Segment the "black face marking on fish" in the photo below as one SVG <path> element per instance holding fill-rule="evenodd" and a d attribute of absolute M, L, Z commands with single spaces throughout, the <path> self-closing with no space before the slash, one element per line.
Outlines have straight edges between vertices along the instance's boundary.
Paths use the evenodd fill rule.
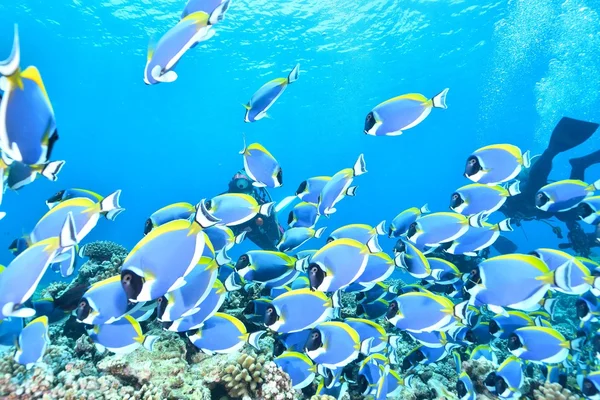
<path fill-rule="evenodd" d="M 477 284 L 481 283 L 481 279 L 479 271 L 479 268 L 473 268 L 470 273 L 467 281 L 465 284 L 465 289 L 468 290 L 472 288 Z"/>
<path fill-rule="evenodd" d="M 508 386 L 505 380 L 501 377 L 498 377 L 497 375 L 495 384 L 496 392 L 498 395 L 503 394 L 508 388 Z"/>
<path fill-rule="evenodd" d="M 335 239 L 332 237 L 328 237 L 326 241 L 326 243 L 330 243 L 334 241 Z"/>
<path fill-rule="evenodd" d="M 280 185 L 283 185 L 283 179 L 282 170 L 280 167 L 276 175 L 276 178 Z"/>
<path fill-rule="evenodd" d="M 393 249 L 393 252 L 396 253 L 402 253 L 406 251 L 406 245 L 404 241 L 400 239 L 400 240 L 397 241 Z"/>
<path fill-rule="evenodd" d="M 364 130 L 365 133 L 367 133 L 373 128 L 376 123 L 376 120 L 372 111 L 368 113 L 365 119 Z"/>
<path fill-rule="evenodd" d="M 396 301 L 392 301 L 389 305 L 388 310 L 386 314 L 386 318 L 389 319 L 390 319 L 396 316 L 398 312 L 398 304 Z"/>
<path fill-rule="evenodd" d="M 366 395 L 368 394 L 369 390 L 369 383 L 364 375 L 359 375 L 358 380 L 358 390 L 361 394 Z"/>
<path fill-rule="evenodd" d="M 356 315 L 359 316 L 363 315 L 365 314 L 365 310 L 363 305 L 362 304 L 358 304 L 356 308 Z"/>
<path fill-rule="evenodd" d="M 288 216 L 287 224 L 291 226 L 292 222 L 293 224 L 294 218 L 294 212 L 292 211 L 291 210 Z"/>
<path fill-rule="evenodd" d="M 284 343 L 283 344 L 280 340 L 276 340 L 273 345 L 273 353 L 274 357 L 278 357 L 279 356 L 287 350 Z"/>
<path fill-rule="evenodd" d="M 582 393 L 587 396 L 592 396 L 597 394 L 600 393 L 599 391 L 593 383 L 593 382 L 588 379 L 589 378 L 584 378 L 582 386 Z"/>
<path fill-rule="evenodd" d="M 496 380 L 496 372 L 490 372 L 484 381 L 484 385 L 489 388 L 495 388 Z"/>
<path fill-rule="evenodd" d="M 491 320 L 489 324 L 489 333 L 493 336 L 502 329 L 500 327 L 498 324 L 495 320 Z"/>
<path fill-rule="evenodd" d="M 204 205 L 206 209 L 207 210 L 211 210 L 212 206 L 212 201 L 210 200 L 206 200 L 204 204 Z"/>
<path fill-rule="evenodd" d="M 469 329 L 465 335 L 465 341 L 469 342 L 474 344 L 478 342 L 477 338 L 473 330 L 471 329 Z"/>
<path fill-rule="evenodd" d="M 578 318 L 582 319 L 586 317 L 589 314 L 590 310 L 587 304 L 584 300 L 580 299 L 577 299 L 575 305 L 577 316 Z"/>
<path fill-rule="evenodd" d="M 255 315 L 256 311 L 256 307 L 255 306 L 254 301 L 250 301 L 245 308 L 243 312 L 244 315 L 247 316 L 251 316 Z"/>
<path fill-rule="evenodd" d="M 464 202 L 459 193 L 456 192 L 452 194 L 450 204 L 450 208 L 454 209 L 458 207 L 464 203 Z"/>
<path fill-rule="evenodd" d="M 482 168 L 478 158 L 476 156 L 472 155 L 467 160 L 465 168 L 465 176 L 468 177 L 472 176 L 476 174 L 480 171 L 482 170 Z"/>
<path fill-rule="evenodd" d="M 131 271 L 127 270 L 123 270 L 121 274 L 121 283 L 124 290 L 127 296 L 128 300 L 134 300 L 138 297 L 142 290 L 143 284 L 143 279 Z"/>
<path fill-rule="evenodd" d="M 236 263 L 235 267 L 236 271 L 239 271 L 244 268 L 250 265 L 250 263 L 249 256 L 246 254 L 242 254 L 244 255 L 241 255 Z"/>
<path fill-rule="evenodd" d="M 297 196 L 303 193 L 307 188 L 307 181 L 302 181 L 304 182 L 301 182 L 298 188 L 295 193 L 296 197 Z"/>
<path fill-rule="evenodd" d="M 165 321 L 161 323 L 163 324 L 162 325 L 163 329 L 167 330 L 173 325 L 173 321 Z"/>
<path fill-rule="evenodd" d="M 61 201 L 65 192 L 65 190 L 61 190 L 49 198 L 47 200 L 48 203 L 55 203 Z"/>
<path fill-rule="evenodd" d="M 581 203 L 577 206 L 576 211 L 578 216 L 583 219 L 589 216 L 594 213 L 594 211 L 588 204 L 584 203 Z"/>
<path fill-rule="evenodd" d="M 270 326 L 276 323 L 279 317 L 278 316 L 274 306 L 272 305 L 267 306 L 265 313 L 264 322 L 265 326 Z"/>
<path fill-rule="evenodd" d="M 308 272 L 311 289 L 316 290 L 323 282 L 326 274 L 317 263 L 313 263 L 309 265 Z"/>
<path fill-rule="evenodd" d="M 144 235 L 146 235 L 151 232 L 153 228 L 153 224 L 151 219 L 149 218 L 148 218 L 145 223 L 144 228 Z"/>
<path fill-rule="evenodd" d="M 541 192 L 537 194 L 535 198 L 535 203 L 536 207 L 542 207 L 550 200 L 548 196 L 545 193 Z"/>
<path fill-rule="evenodd" d="M 512 351 L 516 350 L 522 347 L 522 344 L 518 336 L 514 333 L 513 333 L 509 335 L 508 344 L 508 349 Z"/>
<path fill-rule="evenodd" d="M 362 301 L 366 296 L 364 292 L 358 292 L 356 296 L 356 301 Z"/>
<path fill-rule="evenodd" d="M 418 223 L 414 222 L 409 226 L 407 233 L 407 237 L 409 237 L 409 238 L 413 236 L 417 233 L 417 224 Z"/>
<path fill-rule="evenodd" d="M 76 310 L 76 316 L 79 321 L 83 321 L 84 319 L 88 317 L 92 309 L 86 299 L 81 299 L 81 300 Z"/>
<path fill-rule="evenodd" d="M 459 397 L 460 398 L 461 398 L 467 395 L 468 392 L 466 387 L 463 381 L 459 380 L 458 380 L 456 384 L 456 390 Z"/>
<path fill-rule="evenodd" d="M 164 296 L 157 299 L 157 317 L 159 320 L 163 316 L 165 311 L 168 304 L 166 297 L 165 298 Z"/>
<path fill-rule="evenodd" d="M 310 334 L 305 345 L 306 352 L 307 351 L 312 351 L 316 350 L 322 346 L 322 337 L 320 331 L 317 329 L 313 329 Z"/>

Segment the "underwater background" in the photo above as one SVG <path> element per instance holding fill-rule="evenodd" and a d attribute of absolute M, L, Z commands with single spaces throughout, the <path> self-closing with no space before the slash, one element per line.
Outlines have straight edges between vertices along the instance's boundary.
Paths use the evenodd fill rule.
<path fill-rule="evenodd" d="M 300 182 L 311 176 L 330 175 L 353 165 L 360 153 L 364 154 L 368 173 L 357 180 L 357 196 L 345 199 L 335 214 L 318 222 L 330 232 L 349 223 L 362 223 L 374 226 L 408 208 L 428 204 L 433 211 L 447 211 L 450 193 L 469 182 L 463 176 L 465 159 L 476 149 L 491 143 L 511 143 L 534 155 L 542 153 L 557 122 L 564 116 L 600 122 L 600 4 L 590 0 L 510 0 L 506 1 L 432 0 L 233 0 L 224 20 L 216 26 L 216 36 L 188 51 L 176 67 L 179 77 L 175 83 L 145 86 L 143 76 L 149 40 L 157 40 L 178 21 L 185 2 L 180 0 L 55 0 L 0 1 L 0 59 L 11 53 L 13 24 L 19 25 L 22 65 L 35 65 L 40 70 L 55 112 L 60 137 L 52 158 L 67 161 L 56 182 L 40 179 L 19 191 L 6 191 L 1 206 L 6 215 L 0 224 L 0 263 L 8 265 L 14 257 L 8 249 L 13 239 L 30 232 L 48 209 L 44 201 L 62 188 L 84 188 L 105 195 L 121 189 L 121 204 L 126 210 L 114 223 L 102 219 L 82 244 L 111 240 L 129 250 L 142 238 L 145 220 L 157 209 L 182 200 L 194 204 L 226 191 L 231 178 L 242 166 L 243 139 L 263 144 L 278 160 L 284 172 L 284 186 L 268 190 L 275 202 L 294 194 Z M 425 121 L 395 138 L 364 135 L 364 118 L 376 104 L 405 93 L 423 93 L 428 99 L 448 87 L 447 110 L 433 110 Z M 270 118 L 249 124 L 244 122 L 244 104 L 265 81 L 286 76 L 296 64 L 300 64 L 300 77 L 269 111 Z M 562 242 L 545 223 L 530 220 L 506 235 L 523 254 L 540 247 L 555 248 Z M 598 134 L 574 150 L 555 159 L 551 180 L 568 179 L 570 158 L 586 154 L 600 147 Z M 116 361 L 87 375 L 116 377 L 109 385 L 139 387 L 151 381 L 136 373 L 121 373 Z M 55 361 L 63 367 L 77 365 L 83 377 L 101 358 L 72 356 L 74 361 Z M 155 398 L 203 398 L 198 389 L 185 395 L 159 387 Z M 38 289 L 70 280 L 48 270 Z M 247 240 L 228 253 L 233 260 L 254 246 Z M 191 356 L 174 355 L 176 368 L 186 369 Z M 396 240 L 381 236 L 381 248 L 391 254 Z M 304 247 L 317 249 L 326 243 L 327 234 Z M 587 170 L 591 182 L 600 176 L 600 165 Z M 0 393 L 7 398 L 30 398 L 21 393 Z M 413 281 L 408 275 L 397 271 L 393 277 Z M 179 340 L 167 350 L 177 354 Z M 127 360 L 132 365 L 151 361 Z M 278 218 L 285 225 L 287 211 Z"/>

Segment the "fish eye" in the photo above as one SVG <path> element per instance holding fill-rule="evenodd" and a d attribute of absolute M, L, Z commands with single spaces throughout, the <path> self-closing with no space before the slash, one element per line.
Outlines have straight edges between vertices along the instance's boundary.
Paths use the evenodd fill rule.
<path fill-rule="evenodd" d="M 537 198 L 541 198 L 539 199 L 543 198 L 544 195 L 542 193 L 538 193 L 537 196 Z"/>
<path fill-rule="evenodd" d="M 160 303 L 158 304 L 162 303 L 163 300 L 161 296 L 160 298 L 157 299 L 157 303 Z"/>
<path fill-rule="evenodd" d="M 82 308 L 86 306 L 86 302 L 84 301 L 83 301 L 79 304 L 79 308 L 80 307 Z"/>
<path fill-rule="evenodd" d="M 273 313 L 273 309 L 269 308 L 266 310 L 266 313 L 270 315 L 271 314 Z"/>
<path fill-rule="evenodd" d="M 311 268 L 311 272 L 314 273 L 318 272 L 318 268 L 315 266 L 314 266 Z"/>
<path fill-rule="evenodd" d="M 472 165 L 474 165 L 476 163 L 476 159 L 474 158 L 473 158 L 469 160 L 469 164 Z"/>
<path fill-rule="evenodd" d="M 458 194 L 453 194 L 452 197 L 452 199 L 457 200 L 459 198 Z"/>
<path fill-rule="evenodd" d="M 132 278 L 130 274 L 128 274 L 124 276 L 123 279 L 124 282 L 128 283 L 130 282 Z"/>
<path fill-rule="evenodd" d="M 313 339 L 317 339 L 319 337 L 319 333 L 317 332 L 315 332 L 311 335 Z"/>
<path fill-rule="evenodd" d="M 369 113 L 366 118 L 368 120 L 370 120 L 372 117 L 373 116 Z"/>

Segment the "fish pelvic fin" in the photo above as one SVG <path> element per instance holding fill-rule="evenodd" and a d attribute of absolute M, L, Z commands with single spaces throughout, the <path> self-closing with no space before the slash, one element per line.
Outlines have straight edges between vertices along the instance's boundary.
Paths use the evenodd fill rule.
<path fill-rule="evenodd" d="M 99 203 L 99 212 L 105 212 L 107 213 L 114 210 L 122 210 L 122 209 L 119 203 L 121 192 L 121 190 L 117 190 L 103 199 Z"/>
<path fill-rule="evenodd" d="M 447 95 L 449 90 L 449 88 L 445 88 L 445 89 L 436 95 L 431 99 L 432 107 L 436 108 L 447 109 L 446 100 Z"/>
<path fill-rule="evenodd" d="M 16 23 L 14 26 L 14 32 L 13 45 L 11 53 L 8 58 L 0 63 L 0 74 L 7 77 L 18 76 L 19 85 L 20 89 L 23 89 L 23 85 L 19 75 L 20 69 L 19 67 L 20 63 L 20 47 L 18 30 L 18 26 Z"/>

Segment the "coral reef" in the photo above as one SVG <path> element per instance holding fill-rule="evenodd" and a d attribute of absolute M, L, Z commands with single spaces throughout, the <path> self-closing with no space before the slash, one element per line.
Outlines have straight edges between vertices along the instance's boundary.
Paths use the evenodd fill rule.
<path fill-rule="evenodd" d="M 575 395 L 569 390 L 563 388 L 560 384 L 556 383 L 546 383 L 535 390 L 534 389 L 533 395 L 535 400 L 575 400 L 579 398 L 579 397 Z"/>

